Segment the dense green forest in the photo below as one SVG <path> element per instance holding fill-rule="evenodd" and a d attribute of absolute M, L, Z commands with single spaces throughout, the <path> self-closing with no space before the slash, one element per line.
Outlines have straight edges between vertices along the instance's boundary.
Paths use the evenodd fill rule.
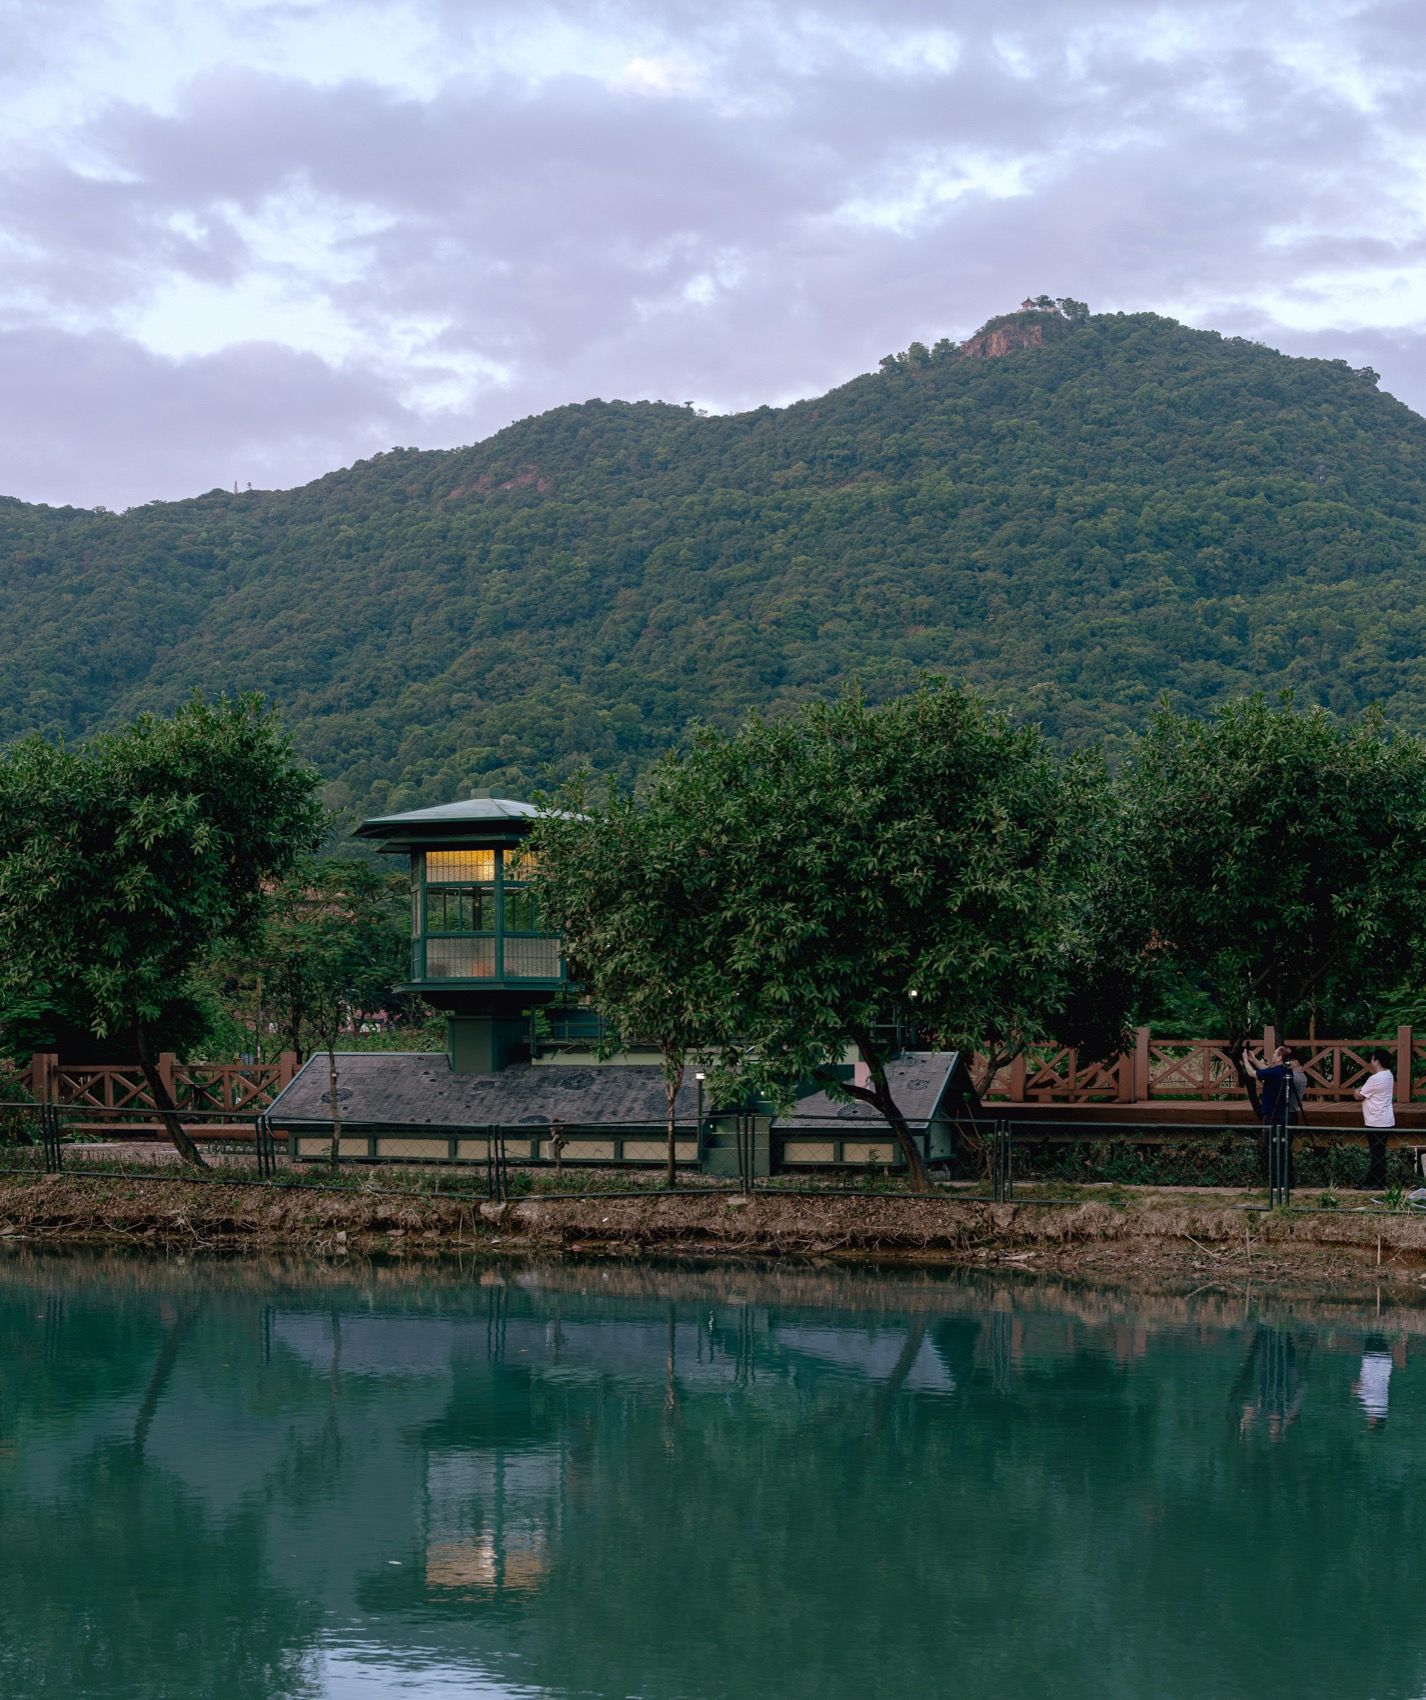
<path fill-rule="evenodd" d="M 1298 359 L 1149 314 L 1060 317 L 1016 315 L 1044 343 L 985 358 L 921 345 L 822 398 L 720 418 L 661 403 L 585 402 L 522 421 L 475 447 L 442 453 L 395 449 L 291 492 L 225 492 L 113 514 L 0 501 L 0 606 L 9 640 L 0 659 L 0 738 L 35 729 L 75 736 L 203 691 L 261 689 L 282 706 L 300 747 L 331 780 L 334 799 L 361 809 L 418 806 L 487 785 L 519 792 L 579 762 L 632 773 L 699 718 L 727 726 L 749 708 L 801 703 L 859 675 L 873 700 L 903 689 L 925 668 L 971 682 L 1069 746 L 1139 728 L 1159 694 L 1194 709 L 1261 685 L 1345 712 L 1378 700 L 1397 723 L 1426 730 L 1426 523 L 1426 422 L 1342 362 Z"/>

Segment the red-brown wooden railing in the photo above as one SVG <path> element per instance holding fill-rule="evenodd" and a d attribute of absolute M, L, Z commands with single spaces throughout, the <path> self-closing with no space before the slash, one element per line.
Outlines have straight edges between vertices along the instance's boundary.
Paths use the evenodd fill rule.
<path fill-rule="evenodd" d="M 164 1052 L 158 1058 L 158 1073 L 180 1110 L 252 1116 L 265 1110 L 296 1074 L 296 1054 L 284 1051 L 274 1063 L 180 1064 L 173 1053 Z M 20 1081 L 37 1101 L 77 1109 L 91 1108 L 97 1113 L 120 1111 L 155 1111 L 154 1097 L 138 1065 L 62 1065 L 55 1054 L 35 1053 L 28 1070 L 21 1071 Z M 112 1121 L 130 1123 L 134 1117 L 111 1116 Z"/>
<path fill-rule="evenodd" d="M 1108 1061 L 1080 1065 L 1075 1049 L 1034 1045 L 999 1068 L 982 1097 L 992 1102 L 1051 1103 L 1245 1102 L 1225 1040 L 1214 1039 L 1160 1039 L 1140 1027 L 1133 1050 Z M 1370 1052 L 1383 1043 L 1393 1053 L 1397 1103 L 1426 1100 L 1426 1040 L 1417 1041 L 1410 1027 L 1399 1027 L 1394 1041 L 1351 1039 L 1290 1039 L 1308 1073 L 1308 1101 L 1347 1102 L 1370 1070 Z M 159 1056 L 158 1071 L 180 1109 L 253 1115 L 266 1109 L 297 1072 L 296 1055 L 285 1051 L 275 1062 L 260 1064 L 180 1064 L 171 1052 Z M 153 1097 L 138 1065 L 62 1065 L 54 1054 L 36 1053 L 19 1080 L 36 1100 L 78 1109 L 154 1111 Z M 1269 1054 L 1279 1041 L 1271 1028 L 1263 1033 L 1262 1048 Z M 976 1058 L 976 1079 L 984 1073 L 984 1058 Z"/>
<path fill-rule="evenodd" d="M 1156 1039 L 1147 1027 L 1136 1029 L 1134 1049 L 1107 1062 L 1080 1065 L 1074 1048 L 1034 1047 L 1000 1067 L 982 1097 L 991 1101 L 1018 1103 L 1144 1103 L 1152 1101 L 1246 1101 L 1246 1097 L 1224 1039 Z M 1398 1104 L 1426 1098 L 1426 1041 L 1417 1041 L 1410 1027 L 1398 1027 L 1394 1039 L 1287 1039 L 1298 1053 L 1308 1078 L 1307 1099 L 1319 1102 L 1347 1102 L 1371 1070 L 1370 1052 L 1382 1045 L 1392 1053 Z M 1262 1054 L 1270 1054 L 1280 1041 L 1270 1027 L 1262 1034 Z M 984 1073 L 985 1059 L 976 1059 L 977 1079 Z"/>

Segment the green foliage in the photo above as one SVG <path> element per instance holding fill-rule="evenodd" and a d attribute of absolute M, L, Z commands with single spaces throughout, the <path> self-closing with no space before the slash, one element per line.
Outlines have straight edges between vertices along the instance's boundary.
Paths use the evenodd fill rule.
<path fill-rule="evenodd" d="M 409 891 L 402 876 L 381 874 L 365 861 L 302 857 L 263 897 L 260 923 L 244 949 L 219 959 L 215 971 L 237 1023 L 246 1031 L 261 1033 L 269 1020 L 276 1023 L 280 1045 L 303 1057 L 313 1048 L 341 1049 L 342 1029 L 356 1012 L 390 1006 L 399 998 L 395 989 L 409 974 Z"/>
<path fill-rule="evenodd" d="M 534 888 L 547 924 L 561 932 L 571 977 L 583 985 L 611 1031 L 613 1048 L 640 1039 L 656 1043 L 662 1058 L 668 1117 L 667 1184 L 675 1183 L 675 1104 L 690 1051 L 706 1051 L 728 1041 L 734 1032 L 728 977 L 710 928 L 718 897 L 709 879 L 707 821 L 718 800 L 685 781 L 688 770 L 675 757 L 663 765 L 638 802 L 611 785 L 602 807 L 592 810 L 582 781 L 567 787 L 564 808 L 545 814 L 530 836 Z"/>
<path fill-rule="evenodd" d="M 720 903 L 720 952 L 739 997 L 740 1031 L 757 1046 L 751 1073 L 774 1098 L 837 1057 L 847 1034 L 867 1039 L 892 1012 L 905 1012 L 944 1043 L 996 1052 L 1017 1048 L 1064 1012 L 1071 996 L 1068 968 L 1084 951 L 1079 890 L 1098 796 L 1093 763 L 1057 760 L 1038 732 L 1016 728 L 973 696 L 929 685 L 882 708 L 868 708 L 855 693 L 775 722 L 755 720 L 733 740 L 710 736 L 656 777 L 701 791 L 716 822 L 708 877 Z"/>
<path fill-rule="evenodd" d="M 638 801 L 612 787 L 600 808 L 591 808 L 583 783 L 576 781 L 563 794 L 568 807 L 543 816 L 531 836 L 532 883 L 545 923 L 561 933 L 571 977 L 585 988 L 611 1030 L 611 1048 L 619 1048 L 640 1039 L 654 1041 L 665 1055 L 667 1072 L 678 1075 L 686 1052 L 718 1044 L 729 1031 L 725 976 L 710 946 L 706 920 L 708 891 L 698 877 L 706 850 L 699 810 L 687 807 L 695 799 L 671 785 L 653 783 Z"/>
<path fill-rule="evenodd" d="M 1311 1014 L 1361 1006 L 1365 991 L 1396 985 L 1426 924 L 1426 893 L 1420 881 L 1420 847 L 1426 828 L 1426 745 L 1420 738 L 1389 734 L 1376 713 L 1344 724 L 1319 709 L 1300 711 L 1287 699 L 1277 708 L 1257 696 L 1228 704 L 1208 722 L 1160 709 L 1143 737 L 1134 741 L 1117 787 L 1120 856 L 1111 906 L 1128 931 L 1136 930 L 1167 971 L 1206 994 L 1234 1044 L 1268 1020 L 1281 1031 L 1305 1032 Z"/>
<path fill-rule="evenodd" d="M 651 996 L 677 1029 L 678 1044 L 723 1042 L 721 1078 L 786 1103 L 802 1080 L 816 1077 L 836 1093 L 863 1096 L 888 1116 L 916 1178 L 920 1168 L 883 1073 L 890 1049 L 881 1025 L 903 1011 L 947 1043 L 1005 1053 L 1065 1014 L 1089 980 L 1094 946 L 1083 891 L 1105 787 L 1093 761 L 1058 761 L 1037 731 L 1018 729 L 973 696 L 928 683 L 907 697 L 873 710 L 855 692 L 775 721 L 754 718 L 733 737 L 709 731 L 653 768 L 635 804 L 613 797 L 601 818 L 546 821 L 538 830 L 551 918 L 572 927 L 573 972 L 586 975 L 597 1005 L 609 980 L 621 1011 Z M 850 1037 L 872 1072 L 868 1088 L 849 1085 L 835 1075 Z"/>
<path fill-rule="evenodd" d="M 256 697 L 233 702 L 191 701 L 168 720 L 145 715 L 124 731 L 100 736 L 79 749 L 32 735 L 0 753 L 0 1008 L 23 1020 L 51 1012 L 94 1033 L 139 1040 L 179 1000 L 192 995 L 194 970 L 219 940 L 246 938 L 260 917 L 262 882 L 283 872 L 319 835 L 322 817 L 312 797 L 315 774 L 292 759 L 287 738 Z"/>
<path fill-rule="evenodd" d="M 177 706 L 191 687 L 265 690 L 332 783 L 332 800 L 371 810 L 443 801 L 482 783 L 520 791 L 582 765 L 631 778 L 699 719 L 730 730 L 751 706 L 770 711 L 830 696 L 856 676 L 873 702 L 907 689 L 927 666 L 969 683 L 1071 749 L 1138 728 L 1163 689 L 1177 708 L 1200 710 L 1268 682 L 1347 715 L 1379 700 L 1398 725 L 1426 730 L 1426 532 L 1421 505 L 1426 423 L 1341 362 L 1296 359 L 1147 314 L 1086 316 L 1068 299 L 1038 316 L 1045 344 L 992 359 L 966 358 L 946 342 L 807 402 L 716 419 L 664 404 L 587 401 L 520 422 L 476 447 L 435 454 L 396 449 L 292 492 L 212 493 L 115 515 L 0 501 L 0 615 L 11 638 L 0 664 L 0 738 L 39 729 L 79 737 L 149 707 Z"/>
<path fill-rule="evenodd" d="M 1260 1131 L 1238 1127 L 1215 1135 L 1208 1129 L 1193 1137 L 1140 1144 L 1117 1137 L 1054 1143 L 1038 1141 L 1032 1123 L 1016 1131 L 1014 1154 L 1016 1184 L 1092 1184 L 1259 1189 L 1265 1185 L 1265 1162 Z M 1369 1153 L 1364 1146 L 1301 1130 L 1294 1139 L 1293 1185 L 1303 1197 L 1319 1187 L 1318 1209 L 1340 1208 L 1340 1190 L 1368 1190 Z M 1392 1150 L 1388 1155 L 1388 1174 L 1399 1191 L 1412 1182 L 1413 1160 L 1410 1150 Z M 962 1173 L 976 1179 L 980 1168 L 966 1164 L 963 1152 Z"/>

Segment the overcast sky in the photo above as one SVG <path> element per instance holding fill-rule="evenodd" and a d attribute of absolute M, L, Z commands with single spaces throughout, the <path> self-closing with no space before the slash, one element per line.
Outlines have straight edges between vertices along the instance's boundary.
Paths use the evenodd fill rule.
<path fill-rule="evenodd" d="M 592 395 L 665 398 L 725 411 L 824 391 L 913 339 L 964 335 L 1029 292 L 1078 296 L 1097 310 L 1150 308 L 1193 323 L 1379 368 L 1386 389 L 1426 409 L 1426 6 L 1399 4 L 1106 0 L 661 0 L 575 4 L 501 0 L 0 0 L 0 494 L 115 508 L 227 484 L 294 485 L 382 447 L 465 444 L 531 412 Z"/>

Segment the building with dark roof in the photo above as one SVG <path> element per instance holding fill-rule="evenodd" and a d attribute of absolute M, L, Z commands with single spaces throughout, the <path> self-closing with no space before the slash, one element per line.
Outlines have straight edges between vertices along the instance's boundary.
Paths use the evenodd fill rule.
<path fill-rule="evenodd" d="M 523 845 L 540 811 L 528 803 L 479 793 L 465 801 L 367 820 L 355 834 L 410 859 L 412 921 L 409 990 L 447 1013 L 449 1040 L 446 1053 L 344 1053 L 339 1056 L 335 1107 L 325 1055 L 310 1060 L 273 1103 L 268 1119 L 301 1156 L 328 1150 L 335 1116 L 342 1124 L 342 1153 L 353 1157 L 488 1160 L 494 1149 L 538 1159 L 557 1134 L 570 1161 L 656 1160 L 665 1149 L 666 1101 L 657 1053 L 631 1050 L 612 1060 L 598 1055 L 599 1017 L 576 1005 L 557 934 L 542 928 Z M 784 1113 L 766 1105 L 734 1114 L 703 1100 L 701 1077 L 689 1077 L 675 1101 L 679 1160 L 733 1173 L 811 1164 L 888 1164 L 899 1159 L 892 1129 L 872 1106 L 812 1092 Z M 954 1121 L 977 1108 L 967 1073 L 956 1052 L 903 1054 L 888 1069 L 893 1093 L 930 1161 L 952 1154 Z M 552 1018 L 537 1025 L 531 1017 L 543 1009 Z"/>

